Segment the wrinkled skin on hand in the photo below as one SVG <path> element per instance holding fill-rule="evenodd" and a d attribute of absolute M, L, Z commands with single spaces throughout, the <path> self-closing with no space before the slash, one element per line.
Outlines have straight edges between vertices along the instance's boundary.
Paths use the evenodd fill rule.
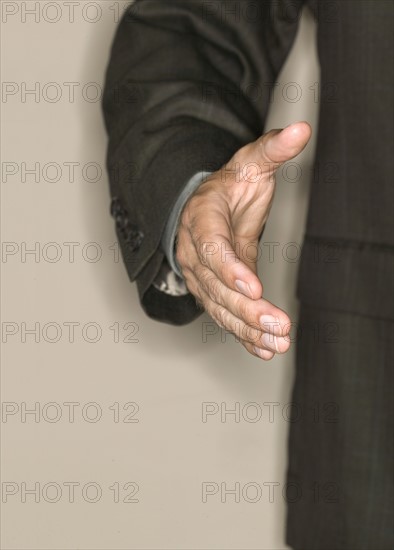
<path fill-rule="evenodd" d="M 298 155 L 305 147 L 311 136 L 311 127 L 305 122 L 299 122 L 280 130 L 272 130 L 238 150 L 226 165 L 208 177 L 189 198 L 182 211 L 177 234 L 176 257 L 187 286 L 198 302 L 219 326 L 234 334 L 250 353 L 265 360 L 269 360 L 277 353 L 285 353 L 290 347 L 289 333 L 292 323 L 287 314 L 263 297 L 263 286 L 257 274 L 257 263 L 259 238 L 269 215 L 275 191 L 275 172 L 282 164 Z"/>

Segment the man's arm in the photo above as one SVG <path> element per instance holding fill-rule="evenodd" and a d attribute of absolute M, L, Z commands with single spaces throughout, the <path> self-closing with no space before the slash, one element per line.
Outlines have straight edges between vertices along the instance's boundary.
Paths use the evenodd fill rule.
<path fill-rule="evenodd" d="M 171 312 L 173 301 L 162 303 L 158 314 L 151 311 L 164 296 L 154 292 L 152 283 L 163 262 L 164 256 L 160 243 L 168 218 L 185 183 L 198 171 L 216 171 L 242 146 L 256 139 L 262 132 L 269 104 L 270 92 L 294 39 L 302 1 L 276 0 L 271 2 L 184 0 L 139 0 L 131 6 L 119 25 L 112 49 L 106 76 L 103 107 L 109 140 L 107 161 L 116 227 L 122 253 L 130 280 L 137 282 L 141 303 L 148 315 L 169 322 L 188 322 L 202 312 L 190 294 L 175 313 Z"/>

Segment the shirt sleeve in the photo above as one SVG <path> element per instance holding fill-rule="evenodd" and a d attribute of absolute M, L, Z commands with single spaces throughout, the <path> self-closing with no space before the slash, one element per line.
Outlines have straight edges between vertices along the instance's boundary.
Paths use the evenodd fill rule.
<path fill-rule="evenodd" d="M 190 178 L 180 194 L 171 212 L 165 228 L 161 242 L 161 246 L 165 254 L 169 264 L 178 277 L 183 278 L 180 268 L 175 257 L 175 240 L 182 210 L 188 200 L 193 193 L 211 172 L 201 171 Z"/>

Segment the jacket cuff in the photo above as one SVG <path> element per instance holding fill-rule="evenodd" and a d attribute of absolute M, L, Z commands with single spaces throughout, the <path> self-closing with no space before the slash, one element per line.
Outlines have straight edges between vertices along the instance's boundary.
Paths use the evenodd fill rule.
<path fill-rule="evenodd" d="M 169 215 L 173 209 L 181 192 L 182 186 L 198 172 L 213 172 L 220 169 L 244 143 L 229 133 L 212 124 L 195 120 L 192 124 L 173 129 L 172 135 L 160 148 L 149 163 L 144 163 L 143 168 L 136 177 L 130 177 L 130 155 L 133 161 L 133 147 L 127 135 L 116 151 L 110 150 L 108 157 L 108 166 L 113 204 L 112 212 L 116 222 L 116 227 L 120 248 L 130 281 L 136 281 L 140 303 L 146 314 L 152 319 L 172 324 L 181 325 L 189 323 L 203 313 L 191 292 L 184 296 L 171 296 L 155 288 L 154 281 L 162 265 L 165 255 L 160 245 Z"/>
<path fill-rule="evenodd" d="M 151 284 L 160 267 L 164 254 L 160 244 L 169 216 L 176 204 L 184 184 L 198 172 L 213 172 L 221 168 L 243 144 L 231 134 L 215 126 L 197 121 L 191 127 L 174 132 L 171 138 L 158 150 L 156 154 L 135 179 L 130 182 L 129 175 L 130 143 L 125 139 L 115 154 L 110 155 L 111 161 L 108 167 L 110 177 L 113 200 L 112 213 L 116 221 L 116 226 L 120 247 L 129 278 L 132 282 L 138 279 L 139 287 L 142 295 Z"/>

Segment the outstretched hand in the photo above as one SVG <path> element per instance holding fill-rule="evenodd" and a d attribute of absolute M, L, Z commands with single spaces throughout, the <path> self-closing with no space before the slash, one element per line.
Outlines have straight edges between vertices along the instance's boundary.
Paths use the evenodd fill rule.
<path fill-rule="evenodd" d="M 290 343 L 288 336 L 291 326 L 289 316 L 282 310 L 263 298 L 263 286 L 257 275 L 257 265 L 259 238 L 269 215 L 275 188 L 275 172 L 283 163 L 296 157 L 305 147 L 311 136 L 311 128 L 307 122 L 298 122 L 280 130 L 272 130 L 237 151 L 227 164 L 207 178 L 190 197 L 182 211 L 177 236 L 176 259 L 181 269 L 187 287 L 197 301 L 218 324 L 236 336 L 250 353 L 265 360 L 271 359 L 275 353 L 283 353 L 289 349 Z"/>

